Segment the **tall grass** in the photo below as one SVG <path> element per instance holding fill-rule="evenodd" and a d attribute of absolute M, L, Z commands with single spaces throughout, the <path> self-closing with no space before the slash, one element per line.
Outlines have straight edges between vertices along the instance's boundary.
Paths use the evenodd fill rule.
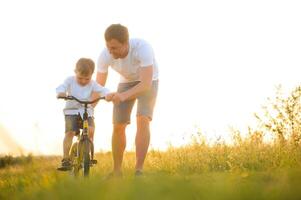
<path fill-rule="evenodd" d="M 29 156 L 24 156 L 14 157 L 10 155 L 7 155 L 0 157 L 0 168 L 5 168 L 6 166 L 13 165 L 20 165 L 24 164 L 29 163 L 31 162 L 33 158 L 31 154 L 27 155 Z"/>

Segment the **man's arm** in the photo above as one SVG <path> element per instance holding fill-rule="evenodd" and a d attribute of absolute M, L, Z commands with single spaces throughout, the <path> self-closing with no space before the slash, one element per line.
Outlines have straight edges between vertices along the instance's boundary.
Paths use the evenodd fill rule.
<path fill-rule="evenodd" d="M 96 78 L 96 82 L 103 86 L 105 86 L 108 74 L 108 73 L 109 72 L 105 73 L 98 72 Z"/>
<path fill-rule="evenodd" d="M 98 83 L 102 86 L 106 86 L 105 85 L 107 79 L 108 73 L 105 73 L 97 72 L 96 81 Z M 101 96 L 98 93 L 94 92 L 92 94 L 92 100 L 97 98 Z M 96 106 L 98 102 L 94 102 L 96 103 L 92 104 L 92 107 L 95 107 Z"/>
<path fill-rule="evenodd" d="M 113 102 L 116 103 L 127 100 L 133 98 L 140 93 L 147 90 L 151 88 L 152 84 L 153 71 L 153 67 L 151 64 L 150 66 L 142 67 L 140 68 L 139 77 L 140 83 L 139 83 L 134 87 L 124 92 L 120 93 L 116 93 L 113 98 Z"/>

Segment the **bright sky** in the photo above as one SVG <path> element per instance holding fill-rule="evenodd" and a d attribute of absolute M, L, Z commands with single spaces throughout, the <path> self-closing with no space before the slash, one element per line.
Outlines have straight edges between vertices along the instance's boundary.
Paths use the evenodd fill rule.
<path fill-rule="evenodd" d="M 152 44 L 159 65 L 160 75 L 160 89 L 152 127 L 151 148 L 164 149 L 170 144 L 177 145 L 185 144 L 198 126 L 210 138 L 227 135 L 229 125 L 243 129 L 252 121 L 254 112 L 260 111 L 260 106 L 275 93 L 275 85 L 281 84 L 288 90 L 300 84 L 301 76 L 301 3 L 297 0 L 254 0 L 250 1 L 236 0 L 223 1 L 225 0 L 195 1 L 190 0 L 172 1 L 112 0 L 108 1 L 76 0 L 71 1 L 55 0 L 12 0 L 0 2 L 0 67 L 1 71 L 0 88 L 1 93 L 0 114 L 0 154 L 15 151 L 17 145 L 10 149 L 7 144 L 13 141 L 23 148 L 25 152 L 33 152 L 37 154 L 61 154 L 64 128 L 64 121 L 62 111 L 64 103 L 55 99 L 55 89 L 67 76 L 72 75 L 75 63 L 81 57 L 91 57 L 95 62 L 104 45 L 103 34 L 107 26 L 113 23 L 120 23 L 128 27 L 131 37 L 143 38 Z M 96 109 L 96 122 L 95 145 L 96 151 L 110 149 L 112 105 L 102 101 Z M 134 150 L 135 123 L 132 123 L 127 132 L 127 150 Z M 115 91 L 119 77 L 111 70 L 107 86 Z M 132 122 L 136 122 L 133 114 Z"/>

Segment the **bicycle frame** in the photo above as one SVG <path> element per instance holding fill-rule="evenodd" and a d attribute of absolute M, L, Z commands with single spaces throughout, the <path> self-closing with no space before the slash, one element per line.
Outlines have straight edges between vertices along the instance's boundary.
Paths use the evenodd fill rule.
<path fill-rule="evenodd" d="M 72 173 L 76 176 L 78 176 L 79 172 L 80 169 L 83 168 L 83 172 L 85 177 L 89 175 L 90 167 L 93 164 L 97 164 L 90 161 L 95 161 L 94 158 L 94 146 L 93 141 L 90 140 L 88 136 L 89 125 L 88 124 L 88 114 L 87 109 L 89 104 L 91 104 L 95 103 L 101 99 L 105 99 L 104 97 L 100 97 L 92 101 L 82 101 L 73 96 L 68 96 L 66 97 L 59 97 L 57 98 L 68 100 L 74 100 L 84 105 L 84 112 L 82 122 L 82 130 L 78 137 L 78 141 L 77 142 L 72 144 L 69 155 L 72 161 Z"/>

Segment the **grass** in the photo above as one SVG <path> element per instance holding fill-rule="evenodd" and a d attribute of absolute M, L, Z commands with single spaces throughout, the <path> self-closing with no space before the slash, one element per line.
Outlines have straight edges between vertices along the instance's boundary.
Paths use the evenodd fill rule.
<path fill-rule="evenodd" d="M 18 165 L 22 164 L 29 163 L 32 161 L 32 155 L 16 157 L 14 157 L 10 155 L 5 155 L 7 156 L 0 157 L 0 168 L 3 168 L 10 165 Z"/>
<path fill-rule="evenodd" d="M 207 147 L 197 144 L 181 148 L 171 148 L 166 152 L 150 151 L 146 161 L 144 177 L 135 178 L 133 174 L 134 162 L 134 153 L 126 153 L 123 167 L 125 176 L 121 179 L 104 180 L 104 176 L 111 170 L 112 165 L 110 153 L 102 153 L 96 154 L 99 164 L 93 167 L 90 178 L 74 178 L 70 174 L 56 171 L 56 168 L 60 161 L 60 157 L 33 157 L 31 162 L 24 163 L 19 165 L 13 165 L 0 169 L 0 199 L 75 199 L 141 199 L 145 200 L 152 199 L 206 199 L 210 200 L 219 199 L 270 199 L 301 199 L 301 179 L 300 156 L 298 162 L 294 162 L 294 166 L 289 162 L 284 165 L 274 166 L 275 162 L 269 162 L 261 168 L 253 167 L 249 168 L 245 167 L 254 164 L 255 160 L 250 159 L 251 164 L 247 165 L 244 157 L 248 155 L 248 151 L 244 150 L 239 161 L 245 163 L 239 168 L 236 166 L 232 168 L 228 166 L 226 158 L 233 151 L 237 152 L 236 148 L 231 149 L 228 145 L 223 147 L 219 146 Z M 280 159 L 271 156 L 270 159 Z M 256 160 L 261 163 L 261 158 Z M 201 152 L 205 153 L 201 156 Z"/>

